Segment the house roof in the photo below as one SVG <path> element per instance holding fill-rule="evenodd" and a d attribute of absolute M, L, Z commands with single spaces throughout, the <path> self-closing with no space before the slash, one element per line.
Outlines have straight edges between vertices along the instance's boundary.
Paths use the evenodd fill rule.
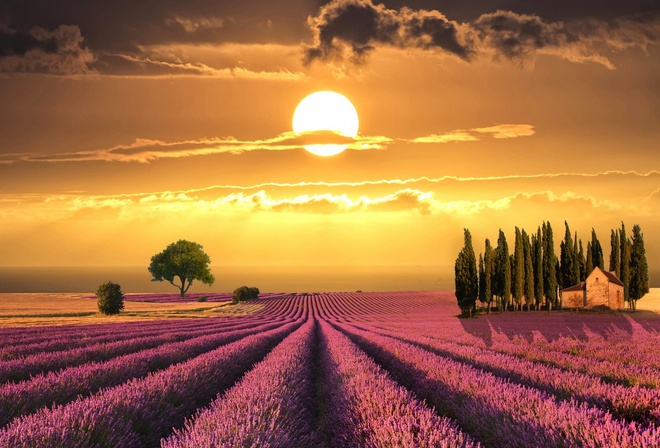
<path fill-rule="evenodd" d="M 611 283 L 612 283 L 616 284 L 620 286 L 624 286 L 624 285 L 620 279 L 616 276 L 615 272 L 611 272 L 603 270 L 602 271 Z"/>
<path fill-rule="evenodd" d="M 563 292 L 580 291 L 583 291 L 585 288 L 585 282 L 580 282 L 579 284 L 571 286 L 567 288 L 560 290 Z"/>

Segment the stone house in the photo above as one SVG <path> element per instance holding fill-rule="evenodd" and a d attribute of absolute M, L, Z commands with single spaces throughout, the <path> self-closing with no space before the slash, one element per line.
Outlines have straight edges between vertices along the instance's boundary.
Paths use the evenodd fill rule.
<path fill-rule="evenodd" d="M 598 267 L 596 267 L 584 282 L 561 290 L 562 307 L 573 308 L 592 308 L 596 306 L 606 306 L 614 310 L 619 310 L 624 308 L 624 285 L 614 272 L 605 271 Z"/>

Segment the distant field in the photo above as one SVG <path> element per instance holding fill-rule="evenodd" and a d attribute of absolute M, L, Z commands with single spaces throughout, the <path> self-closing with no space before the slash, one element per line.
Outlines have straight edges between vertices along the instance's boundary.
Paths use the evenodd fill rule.
<path fill-rule="evenodd" d="M 0 293 L 0 326 L 62 325 L 69 324 L 84 324 L 161 319 L 171 317 L 201 317 L 210 315 L 229 304 L 225 302 L 221 303 L 213 302 L 158 303 L 150 302 L 125 300 L 125 310 L 118 316 L 109 317 L 98 314 L 97 298 L 91 294 L 50 293 Z M 131 299 L 129 294 L 126 299 Z"/>
<path fill-rule="evenodd" d="M 143 294 L 126 294 L 125 311 L 118 316 L 107 317 L 99 314 L 96 302 L 96 298 L 93 294 L 69 293 L 0 293 L 0 326 L 62 325 L 67 324 L 84 324 L 158 319 L 176 317 L 200 317 L 217 316 L 221 314 L 253 313 L 254 308 L 243 305 L 237 307 L 225 308 L 231 298 L 231 294 L 189 294 L 183 300 L 176 294 L 155 293 Z M 652 288 L 649 294 L 638 302 L 638 311 L 651 311 L 660 313 L 660 288 Z M 198 302 L 197 299 L 202 296 L 209 296 L 209 302 Z M 265 293 L 262 297 L 280 296 L 280 294 Z"/>

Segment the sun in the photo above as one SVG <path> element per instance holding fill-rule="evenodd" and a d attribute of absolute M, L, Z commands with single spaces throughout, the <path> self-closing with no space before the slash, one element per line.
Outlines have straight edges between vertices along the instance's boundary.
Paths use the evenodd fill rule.
<path fill-rule="evenodd" d="M 304 98 L 298 105 L 294 113 L 292 123 L 294 133 L 298 136 L 306 136 L 314 143 L 304 144 L 304 148 L 315 155 L 324 156 L 331 156 L 341 153 L 348 147 L 348 143 L 339 143 L 346 140 L 355 138 L 358 132 L 359 122 L 357 111 L 349 99 L 338 93 L 331 91 L 317 91 Z"/>

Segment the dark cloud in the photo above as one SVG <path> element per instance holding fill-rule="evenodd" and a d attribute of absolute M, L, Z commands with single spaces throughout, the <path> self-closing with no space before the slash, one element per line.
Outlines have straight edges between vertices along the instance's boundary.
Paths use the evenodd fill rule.
<path fill-rule="evenodd" d="M 91 72 L 89 65 L 96 59 L 89 49 L 82 46 L 83 38 L 78 27 L 70 25 L 61 25 L 51 31 L 40 27 L 34 27 L 28 31 L 14 30 L 4 27 L 0 27 L 0 72 L 31 72 L 64 75 L 77 75 Z"/>
<path fill-rule="evenodd" d="M 470 22 L 475 20 L 484 13 L 500 10 L 506 10 L 521 14 L 541 16 L 545 21 L 580 21 L 590 19 L 609 20 L 626 16 L 651 13 L 658 10 L 657 0 L 579 0 L 555 0 L 551 1 L 543 0 L 383 0 L 384 4 L 393 9 L 399 9 L 406 7 L 417 9 L 441 10 L 447 16 L 462 22 Z"/>
<path fill-rule="evenodd" d="M 221 1 L 213 0 L 188 1 L 184 0 L 137 1 L 129 0 L 103 0 L 82 2 L 78 0 L 5 0 L 0 9 L 0 22 L 14 29 L 28 30 L 36 26 L 51 30 L 62 24 L 73 24 L 78 25 L 89 46 L 95 53 L 139 51 L 140 46 L 174 43 L 271 43 L 275 41 L 296 44 L 308 33 L 305 26 L 306 17 L 316 11 L 319 3 L 306 0 L 269 1 L 263 0 Z"/>
<path fill-rule="evenodd" d="M 317 16 L 308 19 L 315 36 L 315 44 L 305 50 L 307 62 L 317 59 L 340 59 L 346 56 L 356 63 L 360 63 L 377 45 L 389 45 L 397 47 L 436 48 L 464 59 L 470 58 L 470 50 L 461 36 L 456 22 L 449 21 L 445 16 L 436 11 L 416 11 L 405 8 L 399 11 L 390 9 L 381 4 L 375 5 L 369 0 L 344 0 L 332 2 L 321 8 Z"/>
<path fill-rule="evenodd" d="M 536 14 L 524 14 L 507 10 L 499 10 L 482 14 L 472 21 L 460 23 L 449 19 L 439 11 L 409 8 L 391 9 L 382 4 L 375 4 L 370 0 L 336 0 L 321 8 L 315 17 L 307 19 L 314 35 L 314 43 L 305 50 L 306 61 L 348 59 L 355 63 L 364 62 L 365 56 L 378 46 L 434 50 L 469 60 L 480 54 L 489 54 L 496 59 L 500 58 L 523 61 L 540 52 L 554 55 L 575 62 L 595 62 L 613 69 L 613 64 L 603 55 L 606 51 L 637 47 L 643 48 L 660 40 L 660 15 L 657 10 L 604 20 L 596 18 L 568 21 L 549 21 Z"/>
<path fill-rule="evenodd" d="M 37 38 L 38 33 L 30 32 L 16 31 L 0 28 L 0 57 L 13 56 L 22 56 L 30 50 L 36 49 L 48 53 L 55 53 L 58 47 L 56 39 L 52 36 L 41 39 Z"/>
<path fill-rule="evenodd" d="M 501 55 L 510 59 L 516 59 L 523 58 L 532 53 L 536 50 L 552 46 L 558 47 L 570 43 L 574 43 L 579 40 L 577 36 L 571 34 L 562 24 L 554 23 L 545 23 L 539 16 L 522 15 L 507 11 L 496 11 L 495 13 L 483 14 L 472 24 L 474 28 L 478 33 L 480 40 L 495 50 L 497 55 Z"/>

